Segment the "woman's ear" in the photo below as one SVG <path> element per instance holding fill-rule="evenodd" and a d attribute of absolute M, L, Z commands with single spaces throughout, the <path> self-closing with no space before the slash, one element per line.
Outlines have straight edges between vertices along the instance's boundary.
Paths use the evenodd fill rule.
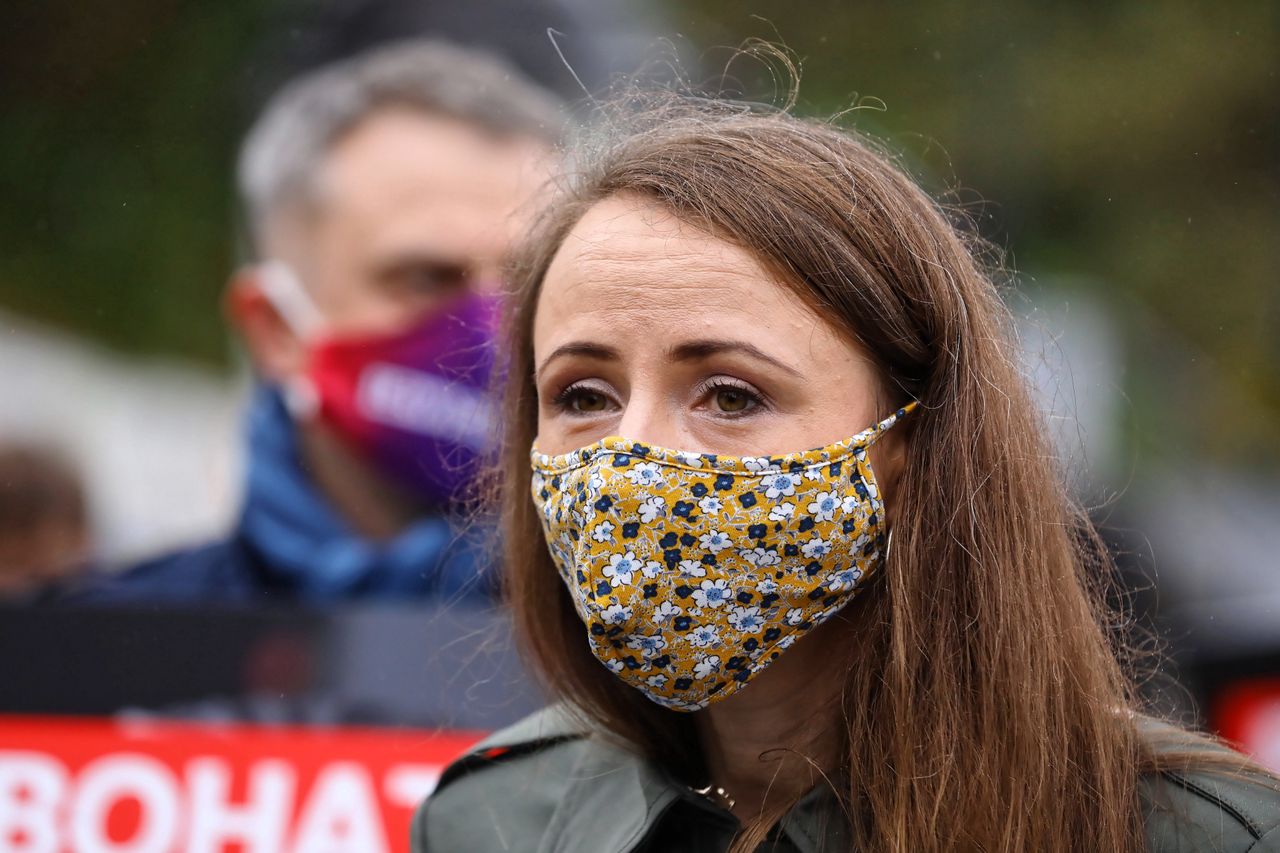
<path fill-rule="evenodd" d="M 900 424 L 881 435 L 870 450 L 871 466 L 881 498 L 884 503 L 886 514 L 891 524 L 896 515 L 896 497 L 899 491 L 898 487 L 906 462 L 906 456 L 909 438 L 906 432 Z"/>
<path fill-rule="evenodd" d="M 236 329 L 260 375 L 267 380 L 278 383 L 284 383 L 301 375 L 306 369 L 306 345 L 284 319 L 279 309 L 265 293 L 261 282 L 262 270 L 257 266 L 251 265 L 240 268 L 229 281 L 223 295 L 223 308 L 228 321 Z"/>

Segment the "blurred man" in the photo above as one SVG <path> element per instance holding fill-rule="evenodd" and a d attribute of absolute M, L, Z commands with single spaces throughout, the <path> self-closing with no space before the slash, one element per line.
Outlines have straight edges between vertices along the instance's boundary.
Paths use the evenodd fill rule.
<path fill-rule="evenodd" d="M 80 477 L 59 455 L 40 447 L 20 445 L 0 446 L 0 603 L 34 603 L 46 598 L 53 589 L 88 568 L 91 539 L 89 518 Z"/>
<path fill-rule="evenodd" d="M 248 134 L 239 160 L 239 185 L 257 261 L 241 269 L 229 283 L 224 306 L 262 381 L 248 414 L 248 470 L 245 506 L 235 531 L 224 541 L 153 561 L 83 592 L 83 598 L 99 601 L 327 601 L 353 597 L 463 596 L 485 593 L 483 530 L 459 520 L 493 424 L 486 391 L 500 275 L 509 246 L 524 226 L 544 182 L 563 120 L 557 100 L 493 57 L 437 42 L 409 42 L 386 47 L 304 76 L 278 94 Z"/>

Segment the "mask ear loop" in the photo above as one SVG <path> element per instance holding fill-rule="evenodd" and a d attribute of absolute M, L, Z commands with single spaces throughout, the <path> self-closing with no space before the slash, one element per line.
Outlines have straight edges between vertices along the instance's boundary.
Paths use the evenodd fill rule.
<path fill-rule="evenodd" d="M 885 432 L 892 427 L 906 415 L 916 409 L 919 405 L 917 401 L 913 400 L 905 405 L 876 424 L 874 428 L 874 437 L 878 438 Z"/>
<path fill-rule="evenodd" d="M 918 407 L 918 401 L 912 400 L 900 409 L 876 424 L 873 435 L 867 444 L 868 448 L 888 430 L 906 415 Z M 887 565 L 892 548 L 893 531 L 891 527 L 886 535 L 886 542 L 882 558 L 883 562 Z"/>
<path fill-rule="evenodd" d="M 304 342 L 314 338 L 325 325 L 323 316 L 292 269 L 282 261 L 270 260 L 258 265 L 258 281 L 261 292 L 274 307 L 294 335 Z M 310 380 L 303 376 L 283 384 L 281 390 L 286 407 L 296 420 L 306 420 L 316 416 L 320 407 L 319 393 Z"/>
<path fill-rule="evenodd" d="M 262 293 L 275 308 L 291 331 L 299 338 L 305 340 L 315 335 L 326 325 L 323 315 L 307 293 L 297 276 L 286 263 L 276 260 L 269 260 L 258 265 L 258 282 Z"/>

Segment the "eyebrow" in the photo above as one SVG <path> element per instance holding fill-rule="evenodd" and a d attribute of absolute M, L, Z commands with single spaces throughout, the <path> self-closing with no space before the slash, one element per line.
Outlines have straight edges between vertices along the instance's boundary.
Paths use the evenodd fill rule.
<path fill-rule="evenodd" d="M 558 347 L 547 356 L 535 370 L 535 377 L 542 374 L 551 362 L 559 358 L 571 356 L 584 357 L 604 361 L 615 361 L 620 360 L 620 355 L 615 348 L 605 345 L 587 341 L 573 341 Z"/>
<path fill-rule="evenodd" d="M 677 344 L 666 351 L 672 361 L 696 361 L 727 353 L 740 354 L 771 365 L 795 377 L 802 377 L 800 371 L 771 356 L 749 342 L 715 339 L 700 339 Z M 618 350 L 610 346 L 588 341 L 573 341 L 560 346 L 547 356 L 535 370 L 535 376 L 543 373 L 551 362 L 561 357 L 576 356 L 605 361 L 616 361 L 621 359 Z"/>
<path fill-rule="evenodd" d="M 667 350 L 669 357 L 677 361 L 692 361 L 701 360 L 717 355 L 728 353 L 739 354 L 768 364 L 796 377 L 802 377 L 800 371 L 766 353 L 751 343 L 740 341 L 712 339 L 700 339 L 679 344 Z"/>
<path fill-rule="evenodd" d="M 454 273 L 461 277 L 468 275 L 472 265 L 464 258 L 410 248 L 403 250 L 395 250 L 373 260 L 370 266 L 375 276 L 384 277 L 407 270 L 418 268 L 428 268 L 435 272 L 443 272 Z"/>

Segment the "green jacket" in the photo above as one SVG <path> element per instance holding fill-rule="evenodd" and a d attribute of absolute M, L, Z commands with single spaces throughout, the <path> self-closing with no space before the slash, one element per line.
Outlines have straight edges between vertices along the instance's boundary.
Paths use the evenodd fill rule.
<path fill-rule="evenodd" d="M 672 853 L 726 850 L 739 825 L 733 816 L 636 756 L 587 735 L 561 712 L 553 708 L 538 713 L 484 741 L 445 772 L 435 793 L 417 810 L 412 829 L 413 853 L 625 853 Z M 1161 853 L 1216 851 L 1223 853 L 1280 853 L 1280 794 L 1259 784 L 1207 775 L 1169 773 L 1141 782 L 1150 852 Z M 774 849 L 780 853 L 813 853 L 849 849 L 848 827 L 829 788 L 817 788 L 801 799 L 780 824 Z"/>

